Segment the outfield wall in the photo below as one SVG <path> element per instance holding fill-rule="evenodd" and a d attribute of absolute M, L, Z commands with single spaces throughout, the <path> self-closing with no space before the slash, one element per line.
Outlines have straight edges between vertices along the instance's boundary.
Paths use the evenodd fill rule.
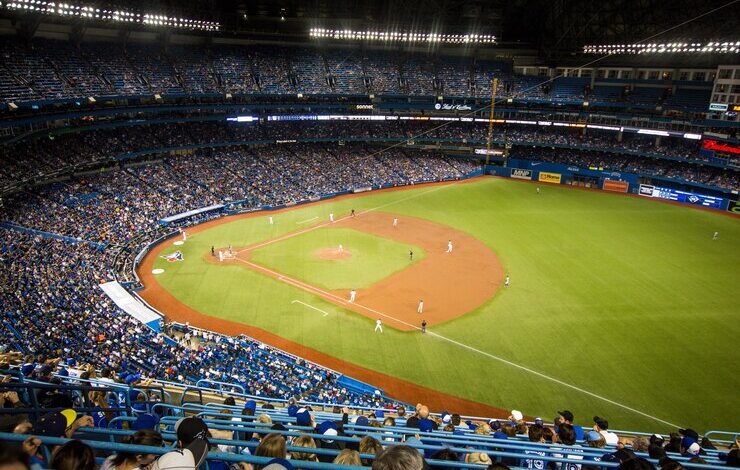
<path fill-rule="evenodd" d="M 487 167 L 486 173 L 509 178 L 539 182 L 546 184 L 558 184 L 583 187 L 621 193 L 629 193 L 640 196 L 661 199 L 679 203 L 735 213 L 740 215 L 740 202 L 726 197 L 722 197 L 690 191 L 685 191 L 669 187 L 670 181 L 663 178 L 649 178 L 654 184 L 644 184 L 646 178 L 636 174 L 603 170 L 592 168 L 582 168 L 572 165 L 516 159 L 509 159 L 506 167 L 492 166 Z"/>

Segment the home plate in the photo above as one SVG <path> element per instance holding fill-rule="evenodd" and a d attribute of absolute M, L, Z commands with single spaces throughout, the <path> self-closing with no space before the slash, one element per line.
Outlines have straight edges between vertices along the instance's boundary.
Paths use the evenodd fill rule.
<path fill-rule="evenodd" d="M 159 268 L 157 268 L 152 270 L 152 274 L 160 274 L 164 272 L 166 270 Z"/>
<path fill-rule="evenodd" d="M 184 244 L 184 241 L 180 240 L 174 242 L 174 245 L 179 246 Z"/>

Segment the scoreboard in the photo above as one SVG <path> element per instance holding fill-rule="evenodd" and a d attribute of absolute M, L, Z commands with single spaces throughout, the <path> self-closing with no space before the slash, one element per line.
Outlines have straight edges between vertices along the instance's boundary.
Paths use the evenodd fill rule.
<path fill-rule="evenodd" d="M 640 184 L 639 194 L 643 196 L 663 199 L 692 204 L 718 209 L 722 209 L 724 200 L 723 198 L 698 194 L 696 193 L 677 190 L 673 189 L 650 185 Z"/>

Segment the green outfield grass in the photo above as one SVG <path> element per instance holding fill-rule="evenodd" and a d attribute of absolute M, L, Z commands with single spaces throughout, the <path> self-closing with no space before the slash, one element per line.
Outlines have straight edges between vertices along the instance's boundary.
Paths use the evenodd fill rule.
<path fill-rule="evenodd" d="M 292 277 L 331 290 L 358 288 L 367 287 L 396 272 L 406 268 L 411 264 L 406 256 L 410 248 L 418 255 L 413 264 L 426 257 L 422 250 L 416 246 L 404 244 L 351 229 L 326 227 L 308 232 L 252 250 L 251 261 Z M 321 259 L 316 255 L 316 251 L 327 248 L 334 249 L 343 244 L 343 249 L 352 254 L 349 258 L 333 260 Z"/>
<path fill-rule="evenodd" d="M 703 431 L 711 429 L 736 429 L 740 419 L 737 401 L 740 322 L 736 288 L 740 279 L 740 220 L 713 213 L 632 197 L 546 185 L 538 196 L 532 184 L 489 178 L 465 185 L 423 186 L 410 191 L 371 193 L 365 197 L 332 201 L 275 215 L 275 225 L 268 225 L 266 216 L 238 220 L 191 236 L 182 248 L 186 261 L 179 263 L 156 262 L 167 271 L 157 279 L 184 303 L 206 314 L 249 323 L 345 360 L 462 397 L 551 419 L 564 407 L 573 411 L 577 421 L 587 425 L 594 414 L 606 417 L 613 428 L 666 432 L 674 429 L 662 421 Z M 345 310 L 308 293 L 238 266 L 219 266 L 202 260 L 212 246 L 245 246 L 309 226 L 296 223 L 315 217 L 324 222 L 330 211 L 341 217 L 353 208 L 359 211 L 372 208 L 429 219 L 468 232 L 494 249 L 511 278 L 511 285 L 477 310 L 431 330 L 440 336 L 404 333 L 388 328 L 383 335 L 373 334 L 373 321 Z M 291 301 L 300 300 L 330 313 L 326 317 Z M 721 233 L 718 241 L 711 241 L 713 231 Z"/>

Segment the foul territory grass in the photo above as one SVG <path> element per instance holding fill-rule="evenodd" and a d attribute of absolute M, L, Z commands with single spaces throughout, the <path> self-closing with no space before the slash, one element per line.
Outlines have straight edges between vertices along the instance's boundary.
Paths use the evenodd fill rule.
<path fill-rule="evenodd" d="M 425 256 L 420 248 L 351 229 L 325 227 L 311 231 L 252 250 L 251 258 L 253 262 L 298 279 L 326 289 L 335 290 L 367 287 L 409 266 L 408 254 L 409 248 L 418 253 L 416 263 Z M 336 250 L 340 244 L 349 256 L 341 259 L 323 259 L 317 255 L 322 249 Z"/>
<path fill-rule="evenodd" d="M 565 407 L 574 412 L 576 421 L 587 425 L 595 414 L 608 418 L 613 428 L 668 432 L 676 425 L 699 429 L 735 429 L 740 421 L 737 337 L 740 333 L 736 287 L 740 278 L 740 220 L 713 213 L 632 197 L 545 185 L 538 196 L 533 184 L 489 178 L 468 184 L 426 187 L 329 202 L 275 215 L 275 225 L 267 224 L 267 216 L 242 219 L 193 235 L 181 249 L 186 261 L 172 264 L 160 259 L 155 266 L 167 269 L 157 280 L 183 302 L 206 314 L 251 324 L 340 358 L 458 396 L 551 419 Z M 441 337 L 386 329 L 384 334 L 373 334 L 373 321 L 343 309 L 306 292 L 239 266 L 219 266 L 203 261 L 211 246 L 245 246 L 311 225 L 298 223 L 318 216 L 314 223 L 324 222 L 330 211 L 339 216 L 376 207 L 388 212 L 424 218 L 466 231 L 494 249 L 511 278 L 511 284 L 479 309 L 430 330 Z M 326 317 L 291 301 L 298 299 L 330 313 Z M 720 233 L 718 241 L 711 240 L 714 230 Z"/>

